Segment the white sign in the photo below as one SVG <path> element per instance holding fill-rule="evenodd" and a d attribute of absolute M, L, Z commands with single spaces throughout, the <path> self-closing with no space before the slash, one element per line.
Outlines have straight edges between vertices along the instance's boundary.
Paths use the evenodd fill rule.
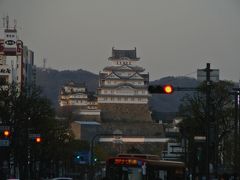
<path fill-rule="evenodd" d="M 218 82 L 219 80 L 219 70 L 217 69 L 211 69 L 210 72 L 210 80 L 214 82 Z M 201 82 L 206 80 L 206 75 L 207 77 L 206 73 L 206 69 L 198 69 L 197 72 L 197 80 L 201 81 Z"/>
<path fill-rule="evenodd" d="M 11 69 L 9 68 L 0 68 L 0 73 L 3 74 L 10 74 L 11 73 Z"/>

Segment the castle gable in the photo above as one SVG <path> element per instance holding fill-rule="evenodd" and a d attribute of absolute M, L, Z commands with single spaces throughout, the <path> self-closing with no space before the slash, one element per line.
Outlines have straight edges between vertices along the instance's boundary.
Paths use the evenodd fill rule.
<path fill-rule="evenodd" d="M 120 79 L 120 77 L 114 73 L 112 73 L 108 75 L 105 79 Z"/>
<path fill-rule="evenodd" d="M 127 71 L 125 70 L 129 71 L 133 71 L 133 68 L 131 66 L 125 65 L 123 65 L 115 69 L 115 71 Z"/>
<path fill-rule="evenodd" d="M 144 79 L 142 76 L 137 73 L 133 74 L 129 79 L 142 80 Z"/>

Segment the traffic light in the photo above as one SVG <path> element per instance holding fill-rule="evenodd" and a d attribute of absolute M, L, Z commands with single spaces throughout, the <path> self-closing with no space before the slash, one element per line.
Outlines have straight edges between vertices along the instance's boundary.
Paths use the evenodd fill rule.
<path fill-rule="evenodd" d="M 93 159 L 95 163 L 99 160 L 98 159 L 97 157 L 93 157 L 95 158 Z"/>
<path fill-rule="evenodd" d="M 9 130 L 5 130 L 3 131 L 3 135 L 5 138 L 9 138 L 10 134 L 10 131 Z"/>
<path fill-rule="evenodd" d="M 150 85 L 148 88 L 149 93 L 156 94 L 172 94 L 174 90 L 173 86 L 168 84 L 163 86 L 161 85 Z"/>
<path fill-rule="evenodd" d="M 35 137 L 35 142 L 37 143 L 41 143 L 42 142 L 42 138 L 40 137 Z"/>

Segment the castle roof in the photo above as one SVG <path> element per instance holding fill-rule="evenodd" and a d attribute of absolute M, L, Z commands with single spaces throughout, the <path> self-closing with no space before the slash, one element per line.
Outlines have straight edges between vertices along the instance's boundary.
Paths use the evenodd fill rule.
<path fill-rule="evenodd" d="M 119 59 L 123 59 L 134 60 L 138 60 L 141 58 L 137 57 L 136 52 L 136 48 L 133 50 L 119 50 L 112 48 L 112 56 L 108 58 L 110 59 L 108 60 Z"/>
<path fill-rule="evenodd" d="M 108 66 L 103 69 L 103 71 L 119 71 L 117 70 L 122 71 L 129 71 L 130 70 L 140 72 L 144 71 L 145 69 L 139 66 L 133 66 L 124 65 L 120 66 Z M 128 68 L 125 69 L 122 67 L 126 66 L 129 68 L 127 69 Z"/>
<path fill-rule="evenodd" d="M 84 83 L 77 83 L 73 81 L 69 81 L 71 82 L 67 82 L 64 86 L 73 87 L 86 87 L 86 84 Z"/>
<path fill-rule="evenodd" d="M 122 84 L 112 85 L 103 85 L 100 87 L 99 88 L 99 89 L 106 88 L 110 89 L 114 89 L 125 86 L 132 87 L 134 89 L 144 89 L 148 88 L 148 85 L 134 85 L 130 83 L 120 83 Z"/>

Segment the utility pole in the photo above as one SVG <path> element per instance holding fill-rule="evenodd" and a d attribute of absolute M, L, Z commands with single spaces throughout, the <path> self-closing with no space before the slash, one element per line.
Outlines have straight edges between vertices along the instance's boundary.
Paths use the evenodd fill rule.
<path fill-rule="evenodd" d="M 210 77 L 210 63 L 207 63 L 206 68 L 206 123 L 207 121 L 206 135 L 207 139 L 206 137 L 207 154 L 207 167 L 206 165 L 207 171 L 207 180 L 211 179 L 210 178 L 209 176 L 210 154 L 210 147 L 209 149 L 210 143 L 210 95 L 211 91 L 210 84 L 211 86 Z"/>
<path fill-rule="evenodd" d="M 239 158 L 240 156 L 238 155 L 238 151 L 240 147 L 240 144 L 238 140 L 240 132 L 239 133 L 240 129 L 239 114 L 240 114 L 239 111 L 239 100 L 240 92 L 240 88 L 233 88 L 234 92 L 232 93 L 234 96 L 235 105 L 235 109 L 234 126 L 234 171 L 235 173 L 238 172 L 239 168 Z"/>

